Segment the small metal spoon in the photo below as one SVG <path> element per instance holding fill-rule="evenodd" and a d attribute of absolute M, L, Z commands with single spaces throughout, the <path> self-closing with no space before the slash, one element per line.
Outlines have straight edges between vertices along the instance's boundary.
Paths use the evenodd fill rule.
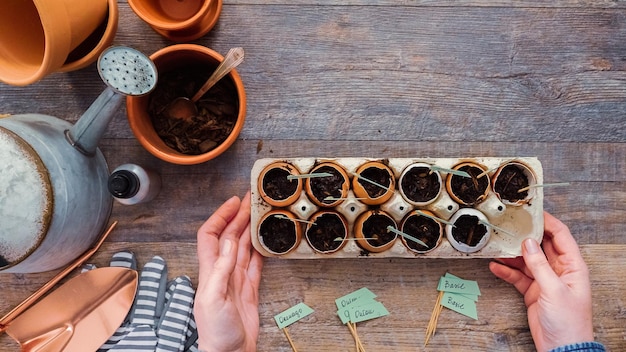
<path fill-rule="evenodd" d="M 229 49 L 224 59 L 195 95 L 190 99 L 186 97 L 178 97 L 168 105 L 167 110 L 168 116 L 178 119 L 188 119 L 198 114 L 198 111 L 195 102 L 199 99 L 222 78 L 243 61 L 244 57 L 244 50 L 240 47 Z"/>

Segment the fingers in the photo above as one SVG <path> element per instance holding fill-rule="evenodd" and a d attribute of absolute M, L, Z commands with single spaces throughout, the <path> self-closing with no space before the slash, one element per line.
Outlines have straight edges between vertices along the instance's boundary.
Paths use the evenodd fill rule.
<path fill-rule="evenodd" d="M 544 235 L 551 239 L 551 248 L 546 253 L 549 258 L 553 255 L 552 250 L 556 256 L 562 254 L 576 255 L 582 259 L 579 248 L 568 227 L 559 220 L 547 212 L 544 212 Z"/>
<path fill-rule="evenodd" d="M 526 266 L 538 284 L 542 292 L 551 292 L 561 284 L 558 276 L 554 271 L 540 247 L 537 241 L 531 238 L 524 240 L 522 252 Z"/>
<path fill-rule="evenodd" d="M 212 266 L 219 256 L 219 238 L 222 233 L 236 215 L 240 205 L 240 201 L 238 197 L 232 197 L 219 207 L 217 211 L 201 226 L 197 232 L 197 247 L 199 263 L 199 269 L 200 273 L 209 272 Z"/>
<path fill-rule="evenodd" d="M 489 268 L 494 275 L 499 278 L 512 285 L 523 295 L 525 295 L 533 280 L 519 270 L 497 262 L 490 262 Z"/>

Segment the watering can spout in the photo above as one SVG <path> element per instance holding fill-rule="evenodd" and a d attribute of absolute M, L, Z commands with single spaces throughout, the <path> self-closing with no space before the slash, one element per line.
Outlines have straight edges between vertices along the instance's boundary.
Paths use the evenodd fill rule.
<path fill-rule="evenodd" d="M 102 79 L 108 86 L 81 117 L 76 124 L 65 132 L 66 138 L 71 145 L 82 153 L 89 156 L 95 155 L 98 144 L 108 125 L 126 96 L 138 96 L 147 94 L 156 87 L 157 74 L 155 65 L 148 57 L 136 50 L 128 47 L 119 46 L 109 48 L 102 53 L 98 61 L 98 71 Z"/>
<path fill-rule="evenodd" d="M 117 93 L 110 88 L 106 88 L 92 104 L 76 123 L 70 129 L 65 131 L 66 138 L 73 147 L 85 155 L 91 156 L 95 154 L 99 142 L 109 123 L 125 97 Z"/>

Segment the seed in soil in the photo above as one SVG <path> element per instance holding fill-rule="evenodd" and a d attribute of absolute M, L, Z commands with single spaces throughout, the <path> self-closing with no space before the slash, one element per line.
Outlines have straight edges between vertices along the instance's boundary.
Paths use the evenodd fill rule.
<path fill-rule="evenodd" d="M 426 202 L 435 198 L 439 193 L 441 186 L 438 176 L 427 167 L 417 166 L 407 171 L 403 176 L 402 179 L 401 187 L 405 195 L 410 201 L 417 202 Z"/>
<path fill-rule="evenodd" d="M 464 243 L 471 247 L 475 247 L 487 233 L 488 229 L 485 225 L 481 224 L 476 216 L 466 215 L 462 215 L 456 220 L 454 229 L 452 227 L 452 236 L 457 242 Z"/>
<path fill-rule="evenodd" d="M 424 242 L 428 246 L 426 247 L 414 241 L 406 239 L 407 246 L 416 251 L 425 251 L 434 248 L 438 243 L 441 236 L 441 226 L 434 220 L 423 216 L 411 215 L 404 223 L 402 229 L 403 232 Z"/>
<path fill-rule="evenodd" d="M 274 253 L 282 254 L 288 252 L 296 243 L 297 238 L 296 233 L 296 226 L 300 226 L 291 220 L 279 218 L 275 216 L 269 216 L 260 224 L 259 235 L 260 239 L 265 246 Z"/>
<path fill-rule="evenodd" d="M 299 180 L 290 180 L 286 177 L 291 174 L 286 170 L 279 168 L 275 168 L 268 171 L 263 178 L 262 183 L 263 191 L 271 198 L 275 200 L 285 200 L 296 192 Z"/>
<path fill-rule="evenodd" d="M 374 247 L 380 247 L 394 240 L 397 235 L 386 228 L 389 226 L 395 227 L 394 221 L 386 215 L 374 214 L 364 221 L 362 232 L 368 243 Z"/>
<path fill-rule="evenodd" d="M 342 185 L 347 181 L 339 171 L 332 167 L 328 166 L 323 166 L 315 170 L 315 173 L 329 173 L 333 176 L 313 178 L 309 179 L 311 191 L 314 197 L 324 204 L 331 204 L 334 202 L 332 198 L 342 198 Z M 330 200 L 326 200 L 327 197 L 332 197 Z"/>
<path fill-rule="evenodd" d="M 309 242 L 313 248 L 321 252 L 328 252 L 336 250 L 341 246 L 342 242 L 335 239 L 339 238 L 344 239 L 346 235 L 346 229 L 342 220 L 341 219 L 339 214 L 329 213 L 325 213 L 312 220 L 316 223 L 308 227 L 306 235 Z"/>
<path fill-rule="evenodd" d="M 520 192 L 518 191 L 528 186 L 529 182 L 528 178 L 524 173 L 521 167 L 514 164 L 509 164 L 503 168 L 497 178 L 497 181 L 494 186 L 494 191 L 498 193 L 502 199 L 512 202 L 515 202 L 524 199 L 528 196 L 528 190 Z"/>
<path fill-rule="evenodd" d="M 466 165 L 459 168 L 458 170 L 467 172 L 471 177 L 471 178 L 455 175 L 451 175 L 451 185 L 452 191 L 457 197 L 468 205 L 472 205 L 482 201 L 481 197 L 486 191 L 489 186 L 489 178 L 486 176 L 478 178 L 477 176 L 481 174 L 484 170 L 478 167 L 470 165 Z"/>

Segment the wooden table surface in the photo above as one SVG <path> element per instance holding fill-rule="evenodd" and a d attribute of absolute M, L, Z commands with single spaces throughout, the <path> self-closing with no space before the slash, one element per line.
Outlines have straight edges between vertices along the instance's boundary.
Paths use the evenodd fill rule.
<path fill-rule="evenodd" d="M 222 156 L 201 165 L 179 166 L 159 161 L 140 146 L 130 131 L 123 106 L 116 114 L 100 144 L 111 169 L 127 161 L 156 169 L 165 181 L 160 195 L 150 203 L 133 206 L 114 205 L 112 218 L 120 224 L 91 262 L 105 266 L 112 253 L 125 248 L 136 252 L 141 264 L 157 253 L 166 259 L 172 276 L 186 273 L 197 283 L 195 244 L 196 229 L 220 204 L 233 195 L 243 196 L 250 186 L 250 170 L 256 159 L 267 157 L 383 157 L 537 156 L 543 164 L 545 182 L 571 182 L 569 187 L 545 189 L 544 208 L 569 224 L 591 269 L 595 337 L 613 351 L 626 350 L 626 260 L 626 123 L 626 3 L 605 0 L 510 1 L 274 0 L 226 0 L 218 24 L 210 33 L 195 42 L 224 53 L 233 46 L 243 46 L 247 57 L 238 69 L 247 92 L 247 121 L 238 141 Z M 291 351 L 287 340 L 272 319 L 276 314 L 302 301 L 316 312 L 288 328 L 299 351 L 355 351 L 354 342 L 335 314 L 334 298 L 367 286 L 389 310 L 391 315 L 359 324 L 359 334 L 367 351 L 534 351 L 522 297 L 510 286 L 492 276 L 488 269 L 489 259 L 396 259 L 294 260 L 266 259 L 260 291 L 260 324 L 259 351 Z M 80 71 L 54 74 L 28 87 L 0 86 L 0 113 L 44 113 L 75 122 L 105 87 L 93 65 Z M 444 309 L 435 336 L 424 350 L 425 331 L 437 294 L 437 279 L 446 272 L 477 281 L 483 293 L 478 302 L 478 321 Z M 132 46 L 148 54 L 171 44 L 142 22 L 122 0 L 116 44 Z M 0 274 L 0 310 L 3 314 L 53 276 L 54 272 L 35 274 Z M 14 342 L 5 335 L 0 338 L 0 350 L 16 351 Z"/>

